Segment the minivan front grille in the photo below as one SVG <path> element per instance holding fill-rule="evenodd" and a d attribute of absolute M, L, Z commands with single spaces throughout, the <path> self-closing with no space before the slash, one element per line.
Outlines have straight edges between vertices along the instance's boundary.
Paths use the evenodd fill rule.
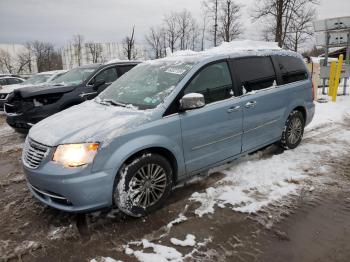
<path fill-rule="evenodd" d="M 23 151 L 22 156 L 22 160 L 24 165 L 29 168 L 34 169 L 38 168 L 41 163 L 45 158 L 47 155 L 49 151 L 50 147 L 43 145 L 28 138 L 26 141 Z"/>

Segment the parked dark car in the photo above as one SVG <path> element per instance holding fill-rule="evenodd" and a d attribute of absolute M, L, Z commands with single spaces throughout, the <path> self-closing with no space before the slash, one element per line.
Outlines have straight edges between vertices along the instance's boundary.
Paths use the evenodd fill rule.
<path fill-rule="evenodd" d="M 56 113 L 95 97 L 119 77 L 131 69 L 139 63 L 134 61 L 113 63 L 85 65 L 71 70 L 67 73 L 50 82 L 50 85 L 38 87 L 27 87 L 16 90 L 9 95 L 7 102 L 3 107 L 7 117 L 7 123 L 19 133 L 27 133 L 32 126 L 43 119 Z M 91 116 L 93 117 L 93 111 Z"/>

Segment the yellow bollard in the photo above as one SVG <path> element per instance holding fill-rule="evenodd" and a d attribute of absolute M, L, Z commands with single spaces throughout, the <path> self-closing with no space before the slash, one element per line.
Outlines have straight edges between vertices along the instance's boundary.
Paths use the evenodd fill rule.
<path fill-rule="evenodd" d="M 337 95 L 338 91 L 339 83 L 342 69 L 343 61 L 343 56 L 342 53 L 339 57 L 336 73 L 334 81 L 333 93 L 332 97 L 332 101 L 335 102 L 336 102 Z"/>
<path fill-rule="evenodd" d="M 332 61 L 330 65 L 330 70 L 329 81 L 328 86 L 329 84 L 328 92 L 328 96 L 333 97 L 333 90 L 335 77 L 337 65 L 337 62 L 336 61 Z"/>

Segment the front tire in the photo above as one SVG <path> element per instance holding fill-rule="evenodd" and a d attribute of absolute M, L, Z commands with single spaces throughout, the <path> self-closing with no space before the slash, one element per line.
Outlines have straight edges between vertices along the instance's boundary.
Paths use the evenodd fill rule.
<path fill-rule="evenodd" d="M 134 159 L 131 163 L 123 166 L 118 175 L 114 188 L 113 198 L 116 205 L 125 214 L 135 217 L 140 217 L 152 212 L 162 206 L 168 197 L 171 191 L 173 182 L 173 171 L 171 166 L 167 159 L 160 155 L 156 154 L 146 154 Z"/>
<path fill-rule="evenodd" d="M 288 116 L 280 142 L 280 145 L 285 149 L 295 149 L 300 143 L 303 137 L 305 124 L 305 120 L 303 114 L 299 111 L 295 110 Z"/>

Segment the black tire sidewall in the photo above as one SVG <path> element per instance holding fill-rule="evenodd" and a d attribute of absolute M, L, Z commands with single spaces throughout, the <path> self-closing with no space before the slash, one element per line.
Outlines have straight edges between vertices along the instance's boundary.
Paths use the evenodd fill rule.
<path fill-rule="evenodd" d="M 282 146 L 286 149 L 294 149 L 301 143 L 304 133 L 305 121 L 303 115 L 300 111 L 293 111 L 289 116 L 286 122 L 284 130 L 281 141 Z M 291 121 L 296 118 L 300 119 L 300 120 L 302 124 L 302 132 L 300 137 L 296 143 L 292 144 L 289 140 L 287 136 L 287 134 L 289 127 Z"/>
<path fill-rule="evenodd" d="M 136 158 L 128 165 L 124 165 L 118 173 L 118 175 L 114 184 L 113 198 L 114 202 L 121 211 L 126 214 L 130 216 L 137 217 L 141 217 L 146 215 L 160 208 L 164 204 L 170 193 L 172 188 L 173 180 L 173 171 L 171 166 L 167 159 L 162 156 L 155 154 L 145 154 Z M 138 170 L 143 166 L 150 163 L 157 164 L 164 168 L 166 174 L 167 180 L 167 184 L 163 196 L 159 199 L 157 203 L 145 209 L 137 206 L 133 206 L 132 202 L 125 194 L 129 189 L 129 184 L 131 180 Z"/>

